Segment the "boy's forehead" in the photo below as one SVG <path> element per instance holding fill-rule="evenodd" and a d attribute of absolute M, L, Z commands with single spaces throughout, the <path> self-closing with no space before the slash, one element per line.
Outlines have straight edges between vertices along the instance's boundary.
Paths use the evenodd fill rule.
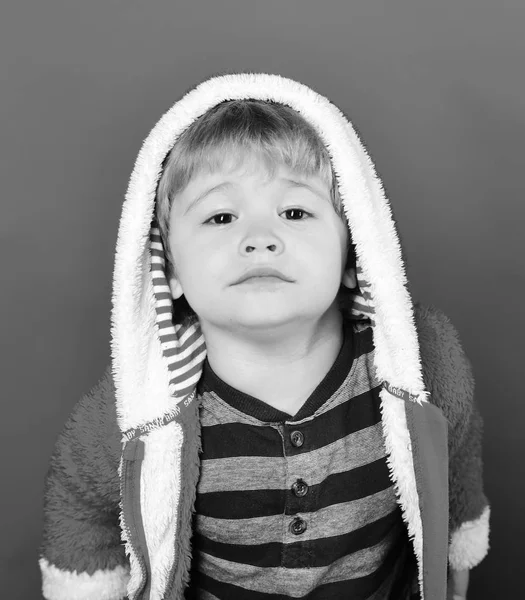
<path fill-rule="evenodd" d="M 209 195 L 214 192 L 233 190 L 238 187 L 238 184 L 247 179 L 252 180 L 258 185 L 264 186 L 275 183 L 286 189 L 307 189 L 324 201 L 330 201 L 330 189 L 319 177 L 299 172 L 283 166 L 276 169 L 273 173 L 269 173 L 267 169 L 255 170 L 250 169 L 224 170 L 219 169 L 211 171 L 205 171 L 194 175 L 182 193 L 184 200 L 184 210 L 183 214 L 187 214 Z"/>
<path fill-rule="evenodd" d="M 249 180 L 261 185 L 268 185 L 274 182 L 284 184 L 289 187 L 299 187 L 307 182 L 323 194 L 327 186 L 319 174 L 314 174 L 291 168 L 283 164 L 277 165 L 272 169 L 268 168 L 263 161 L 252 161 L 233 166 L 226 164 L 213 169 L 203 168 L 193 174 L 186 187 L 188 191 L 199 189 L 208 185 L 216 185 L 224 182 L 231 187 L 235 187 L 236 182 Z"/>

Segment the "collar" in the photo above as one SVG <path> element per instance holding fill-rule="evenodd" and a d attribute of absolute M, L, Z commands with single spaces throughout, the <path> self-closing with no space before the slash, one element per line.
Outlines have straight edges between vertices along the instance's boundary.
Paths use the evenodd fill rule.
<path fill-rule="evenodd" d="M 270 406 L 261 400 L 243 392 L 231 386 L 220 378 L 213 370 L 210 365 L 207 356 L 203 364 L 203 371 L 198 386 L 198 393 L 213 392 L 229 405 L 238 410 L 263 422 L 272 422 L 297 421 L 304 419 L 314 414 L 342 385 L 351 369 L 355 354 L 354 349 L 354 338 L 351 320 L 344 319 L 343 324 L 343 343 L 336 359 L 331 368 L 300 409 L 294 416 Z"/>

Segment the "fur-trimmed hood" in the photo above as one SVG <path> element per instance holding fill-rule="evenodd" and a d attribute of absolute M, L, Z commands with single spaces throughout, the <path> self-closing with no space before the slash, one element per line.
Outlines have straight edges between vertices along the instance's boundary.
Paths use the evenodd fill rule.
<path fill-rule="evenodd" d="M 408 290 L 399 237 L 385 190 L 368 153 L 348 118 L 330 100 L 297 81 L 267 73 L 242 73 L 213 76 L 187 91 L 161 118 L 144 141 L 133 170 L 122 210 L 114 266 L 111 324 L 112 375 L 117 424 L 122 446 L 118 470 L 120 485 L 120 526 L 130 569 L 125 583 L 129 600 L 181 599 L 190 564 L 191 516 L 199 470 L 199 430 L 196 391 L 207 349 L 198 322 L 183 326 L 174 318 L 165 271 L 164 250 L 155 218 L 155 197 L 164 159 L 187 127 L 214 105 L 229 99 L 273 100 L 295 109 L 317 130 L 329 153 L 356 253 L 359 293 L 354 300 L 354 318 L 368 318 L 373 328 L 376 377 L 382 382 L 380 400 L 388 467 L 417 560 L 421 596 L 426 600 L 444 598 L 449 544 L 447 419 L 426 388 L 413 302 Z"/>
<path fill-rule="evenodd" d="M 162 245 L 154 217 L 156 191 L 163 161 L 183 131 L 206 111 L 224 100 L 250 98 L 280 102 L 298 111 L 318 132 L 329 152 L 356 252 L 358 282 L 362 295 L 358 304 L 373 321 L 375 346 L 375 365 L 378 378 L 385 383 L 381 395 L 385 418 L 395 424 L 387 433 L 387 445 L 391 450 L 389 463 L 394 474 L 404 472 L 402 485 L 398 485 L 399 498 L 418 557 L 422 557 L 423 542 L 415 481 L 402 401 L 426 402 L 412 302 L 408 290 L 398 234 L 384 189 L 371 160 L 351 123 L 333 103 L 303 84 L 277 75 L 246 73 L 211 77 L 188 92 L 161 118 L 143 143 L 129 183 L 119 228 L 113 283 L 112 340 L 113 372 L 116 384 L 118 424 L 127 442 L 147 432 L 151 441 L 153 431 L 167 432 L 166 425 L 173 421 L 174 438 L 183 444 L 185 415 L 195 396 L 195 390 L 206 354 L 205 344 L 198 323 L 187 327 L 173 322 L 169 303 L 162 299 L 162 293 L 170 291 L 163 272 Z M 169 458 L 173 465 L 170 484 L 165 479 L 148 482 L 148 496 L 161 498 L 166 485 L 174 492 L 180 484 L 177 480 L 178 455 Z M 152 515 L 151 529 L 159 527 L 161 518 L 156 510 Z"/>

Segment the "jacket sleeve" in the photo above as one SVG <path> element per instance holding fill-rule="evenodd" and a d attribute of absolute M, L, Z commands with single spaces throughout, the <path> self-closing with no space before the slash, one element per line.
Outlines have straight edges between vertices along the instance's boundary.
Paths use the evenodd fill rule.
<path fill-rule="evenodd" d="M 422 307 L 418 303 L 415 307 L 416 325 L 418 332 L 425 385 L 430 394 L 430 401 L 441 409 L 448 422 L 449 478 L 449 567 L 458 570 L 472 568 L 482 561 L 489 549 L 489 527 L 490 507 L 483 488 L 482 439 L 483 421 L 474 396 L 474 380 L 471 363 L 464 352 L 457 331 L 445 314 L 434 307 Z"/>
<path fill-rule="evenodd" d="M 44 484 L 43 533 L 39 554 L 39 562 L 42 578 L 42 592 L 45 600 L 120 600 L 125 598 L 130 569 L 120 537 L 119 515 L 120 489 L 118 470 L 120 458 L 120 435 L 116 417 L 113 382 L 109 365 L 103 376 L 91 391 L 77 402 L 58 437 L 51 457 Z"/>

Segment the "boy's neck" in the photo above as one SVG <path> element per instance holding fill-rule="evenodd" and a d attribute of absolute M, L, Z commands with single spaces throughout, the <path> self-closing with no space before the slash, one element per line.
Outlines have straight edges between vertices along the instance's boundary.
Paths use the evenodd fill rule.
<path fill-rule="evenodd" d="M 332 367 L 341 349 L 343 342 L 343 318 L 338 308 L 334 305 L 321 319 L 314 323 L 294 326 L 271 338 L 265 337 L 264 342 L 234 336 L 229 332 L 202 324 L 203 333 L 206 341 L 208 361 L 215 374 L 230 386 L 244 393 L 255 397 L 275 408 L 291 415 L 295 415 Z"/>

